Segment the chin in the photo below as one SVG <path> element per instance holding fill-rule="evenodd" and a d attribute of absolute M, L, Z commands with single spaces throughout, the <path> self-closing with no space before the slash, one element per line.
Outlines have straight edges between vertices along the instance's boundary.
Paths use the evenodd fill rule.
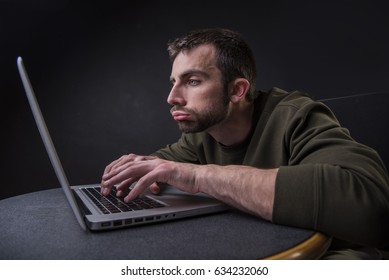
<path fill-rule="evenodd" d="M 181 132 L 186 134 L 193 133 L 201 132 L 203 130 L 200 130 L 197 126 L 193 125 L 191 125 L 179 123 L 179 128 Z"/>

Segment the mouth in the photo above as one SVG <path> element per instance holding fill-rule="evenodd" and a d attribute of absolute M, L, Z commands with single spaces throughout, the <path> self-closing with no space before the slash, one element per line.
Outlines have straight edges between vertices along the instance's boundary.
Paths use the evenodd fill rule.
<path fill-rule="evenodd" d="M 189 121 L 191 118 L 191 114 L 187 113 L 183 111 L 172 111 L 171 113 L 174 120 L 179 121 Z"/>

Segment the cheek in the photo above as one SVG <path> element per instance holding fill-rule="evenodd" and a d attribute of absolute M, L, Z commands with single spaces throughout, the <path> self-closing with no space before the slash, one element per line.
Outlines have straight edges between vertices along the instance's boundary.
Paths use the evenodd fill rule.
<path fill-rule="evenodd" d="M 201 105 L 206 106 L 210 104 L 214 104 L 220 102 L 223 98 L 223 91 L 221 87 L 219 86 L 213 85 L 211 86 L 205 87 L 205 86 L 200 88 L 200 87 L 195 90 L 190 94 L 188 94 L 188 100 L 199 105 Z"/>
<path fill-rule="evenodd" d="M 222 84 L 218 83 L 214 81 L 204 82 L 199 86 L 190 88 L 188 88 L 185 92 L 186 109 L 191 109 L 200 112 L 205 110 L 209 111 L 213 109 L 209 107 L 219 106 L 223 106 L 225 97 L 225 96 Z"/>

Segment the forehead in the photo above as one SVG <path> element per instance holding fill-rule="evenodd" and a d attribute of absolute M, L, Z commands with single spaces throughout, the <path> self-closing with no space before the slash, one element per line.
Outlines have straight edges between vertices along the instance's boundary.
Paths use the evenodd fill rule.
<path fill-rule="evenodd" d="M 172 74 L 171 76 L 175 78 L 179 76 L 183 73 L 188 71 L 189 69 L 202 71 L 210 74 L 213 72 L 217 72 L 218 70 L 216 63 L 216 51 L 214 46 L 206 44 L 208 45 L 201 45 L 197 47 L 190 50 L 186 50 L 178 54 L 173 63 L 172 68 Z"/>

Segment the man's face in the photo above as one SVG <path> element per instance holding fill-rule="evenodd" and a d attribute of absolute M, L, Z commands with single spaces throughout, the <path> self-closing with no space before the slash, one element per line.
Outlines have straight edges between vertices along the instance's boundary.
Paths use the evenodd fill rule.
<path fill-rule="evenodd" d="M 177 122 L 181 131 L 185 133 L 192 133 L 210 130 L 223 121 L 228 116 L 228 93 L 224 91 L 220 70 L 216 67 L 215 51 L 213 46 L 209 45 L 203 45 L 189 51 L 179 53 L 173 63 L 171 76 L 172 88 L 168 97 L 167 101 L 172 107 L 171 112 L 173 117 Z"/>

